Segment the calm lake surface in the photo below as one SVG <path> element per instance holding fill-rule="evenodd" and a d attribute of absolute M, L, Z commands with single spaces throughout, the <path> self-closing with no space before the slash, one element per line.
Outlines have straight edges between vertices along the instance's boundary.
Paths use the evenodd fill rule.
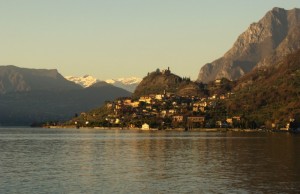
<path fill-rule="evenodd" d="M 148 132 L 113 130 L 77 129 L 51 129 L 29 128 L 0 128 L 0 193 L 136 193 L 300 193 L 300 135 L 284 133 L 265 133 L 217 132 L 168 132 L 160 131 Z"/>

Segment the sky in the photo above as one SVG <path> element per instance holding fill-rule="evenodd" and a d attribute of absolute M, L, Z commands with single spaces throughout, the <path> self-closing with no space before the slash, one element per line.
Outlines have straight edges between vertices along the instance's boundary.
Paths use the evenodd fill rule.
<path fill-rule="evenodd" d="M 136 76 L 141 78 L 158 68 L 163 69 L 169 67 L 173 73 L 193 79 L 197 78 L 200 68 L 205 64 L 211 62 L 220 57 L 231 47 L 239 35 L 246 30 L 251 23 L 256 22 L 275 6 L 287 9 L 300 8 L 300 0 L 185 0 L 0 0 L 0 65 L 14 65 L 27 68 L 50 69 L 57 69 L 64 76 L 71 75 L 76 76 L 91 75 L 101 80 L 116 78 Z"/>

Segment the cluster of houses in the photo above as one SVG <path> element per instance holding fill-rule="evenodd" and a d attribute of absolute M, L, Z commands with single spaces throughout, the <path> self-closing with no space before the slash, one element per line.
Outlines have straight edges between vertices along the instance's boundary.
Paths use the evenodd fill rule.
<path fill-rule="evenodd" d="M 225 109 L 222 113 L 220 106 L 222 105 L 222 101 L 231 96 L 230 93 L 223 95 L 214 95 L 206 98 L 183 96 L 178 96 L 165 92 L 162 94 L 157 94 L 142 96 L 136 99 L 130 98 L 122 98 L 105 104 L 106 108 L 110 112 L 105 119 L 111 127 L 118 126 L 118 127 L 135 128 L 140 128 L 145 130 L 152 129 L 182 128 L 189 129 L 193 128 L 216 127 L 233 127 L 235 123 L 239 123 L 241 119 L 241 116 L 228 117 Z M 212 117 L 211 113 L 216 111 L 219 117 Z"/>

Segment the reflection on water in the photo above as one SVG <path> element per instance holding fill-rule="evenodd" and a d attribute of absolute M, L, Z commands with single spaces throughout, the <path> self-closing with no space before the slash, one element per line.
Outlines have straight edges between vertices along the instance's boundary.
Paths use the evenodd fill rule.
<path fill-rule="evenodd" d="M 300 136 L 286 133 L 246 133 L 230 132 L 226 133 L 216 132 L 164 132 L 110 131 L 82 129 L 78 130 L 72 129 L 7 129 L 1 128 L 0 133 L 0 193 L 151 193 L 241 193 L 295 193 L 300 192 L 300 167 L 299 160 Z"/>

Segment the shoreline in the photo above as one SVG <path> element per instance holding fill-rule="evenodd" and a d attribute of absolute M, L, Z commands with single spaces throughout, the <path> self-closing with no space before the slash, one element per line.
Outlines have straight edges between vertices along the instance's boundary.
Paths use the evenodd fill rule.
<path fill-rule="evenodd" d="M 197 132 L 291 132 L 293 131 L 285 130 L 281 130 L 263 129 L 250 129 L 230 128 L 194 128 L 186 130 L 185 128 L 171 128 L 160 130 L 156 128 L 151 128 L 148 130 L 144 130 L 140 128 L 131 128 L 111 127 L 81 127 L 77 128 L 77 127 L 73 125 L 68 125 L 70 126 L 45 126 L 41 128 L 60 129 L 60 128 L 63 129 L 89 129 L 108 130 L 119 130 L 138 131 L 178 131 Z"/>

